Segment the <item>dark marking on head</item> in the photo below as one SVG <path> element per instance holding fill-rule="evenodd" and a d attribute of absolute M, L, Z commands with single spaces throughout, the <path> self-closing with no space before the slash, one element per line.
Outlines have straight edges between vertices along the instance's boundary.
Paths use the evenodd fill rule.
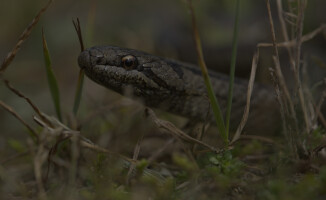
<path fill-rule="evenodd" d="M 180 65 L 181 64 L 179 64 L 175 62 L 170 61 L 166 61 L 166 63 L 172 67 L 172 68 L 178 75 L 182 80 L 183 77 L 183 71 Z"/>
<path fill-rule="evenodd" d="M 147 69 L 142 72 L 147 76 L 147 77 L 151 79 L 155 82 L 160 86 L 165 88 L 169 88 L 168 84 L 154 73 L 150 68 L 145 68 Z"/>

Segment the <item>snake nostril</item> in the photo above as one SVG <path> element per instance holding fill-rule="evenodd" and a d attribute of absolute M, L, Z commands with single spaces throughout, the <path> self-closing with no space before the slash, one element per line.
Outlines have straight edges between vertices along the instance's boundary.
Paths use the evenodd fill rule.
<path fill-rule="evenodd" d="M 105 60 L 103 55 L 97 55 L 96 58 L 96 63 L 97 65 L 101 65 L 105 64 Z"/>

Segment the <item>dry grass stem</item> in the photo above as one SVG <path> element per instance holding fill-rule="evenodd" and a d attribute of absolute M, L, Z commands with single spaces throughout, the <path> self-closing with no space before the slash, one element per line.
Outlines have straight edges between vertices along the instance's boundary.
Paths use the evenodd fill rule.
<path fill-rule="evenodd" d="M 79 18 L 77 18 L 77 21 L 74 21 L 73 19 L 73 24 L 78 36 L 79 41 L 80 43 L 81 51 L 84 51 L 84 47 L 82 35 L 82 31 L 81 30 Z"/>
<path fill-rule="evenodd" d="M 209 124 L 206 119 L 204 123 L 203 125 L 202 123 L 202 127 L 200 131 L 199 130 L 196 136 L 196 139 L 202 141 L 202 137 L 203 138 L 205 133 L 210 126 L 210 122 Z M 197 147 L 199 146 L 197 144 L 193 144 L 192 151 L 193 152 L 195 152 Z M 208 117 L 208 115 L 207 113 L 207 118 L 205 119 L 209 118 Z"/>
<path fill-rule="evenodd" d="M 286 46 L 287 51 L 289 56 L 290 62 L 295 79 L 295 82 L 299 96 L 299 99 L 304 118 L 305 124 L 306 132 L 309 133 L 312 127 L 312 121 L 307 109 L 306 102 L 301 82 L 299 75 L 301 50 L 301 46 L 303 42 L 311 39 L 320 32 L 325 29 L 326 25 L 322 25 L 318 28 L 305 36 L 302 36 L 304 13 L 306 5 L 306 1 L 304 0 L 303 1 L 299 1 L 298 6 L 298 16 L 295 15 L 294 19 L 296 20 L 296 26 L 295 24 L 296 29 L 295 34 L 296 38 L 290 42 L 294 45 L 294 51 L 290 50 L 290 46 Z M 284 38 L 285 42 L 289 42 L 289 39 L 287 31 L 285 22 L 283 17 L 283 13 L 282 2 L 279 0 L 277 0 L 278 15 L 281 26 L 282 33 Z M 292 51 L 296 54 L 293 56 Z"/>
<path fill-rule="evenodd" d="M 53 125 L 54 123 L 54 128 L 53 128 L 49 126 L 44 122 L 40 119 L 35 116 L 33 117 L 34 121 L 42 127 L 46 129 L 48 134 L 56 136 L 62 136 L 65 138 L 69 138 L 77 136 L 83 141 L 88 143 L 93 144 L 90 140 L 81 135 L 80 136 L 80 131 L 71 130 L 71 129 L 66 126 L 62 124 L 56 119 L 48 116 L 43 113 L 42 113 Z M 60 123 L 57 123 L 58 122 Z M 58 124 L 55 124 L 56 123 Z"/>
<path fill-rule="evenodd" d="M 295 110 L 294 107 L 294 105 L 289 93 L 287 89 L 287 95 L 285 95 L 286 99 L 282 98 L 283 94 L 285 93 L 283 89 L 282 91 L 281 83 L 282 84 L 280 80 L 279 81 L 278 71 L 277 69 L 281 70 L 279 59 L 275 56 L 273 56 L 274 65 L 276 70 L 276 75 L 279 86 L 281 89 L 279 95 L 280 99 L 283 103 L 285 109 L 290 111 L 288 111 L 289 116 L 293 119 L 295 128 L 295 132 L 297 133 L 299 132 L 298 123 Z M 284 85 L 284 87 L 287 88 L 287 87 L 288 86 Z M 279 71 L 279 72 L 283 73 L 280 71 Z M 286 84 L 284 82 L 282 83 Z"/>
<path fill-rule="evenodd" d="M 297 19 L 297 15 L 294 14 L 290 12 L 284 12 L 284 13 L 286 16 L 295 20 Z M 279 1 L 279 0 L 276 2 L 278 3 Z"/>
<path fill-rule="evenodd" d="M 136 164 L 138 160 L 131 159 L 118 153 L 113 152 L 103 148 L 95 144 L 88 139 L 81 135 L 79 131 L 72 130 L 68 127 L 60 122 L 60 121 L 53 117 L 47 116 L 46 114 L 42 113 L 43 116 L 53 124 L 55 128 L 50 127 L 44 122 L 40 119 L 36 117 L 34 117 L 34 119 L 39 125 L 43 127 L 48 131 L 45 132 L 55 137 L 60 136 L 64 138 L 69 138 L 72 140 L 76 139 L 75 147 L 72 148 L 72 153 L 73 157 L 72 161 L 72 165 L 76 165 L 76 166 L 79 155 L 79 146 L 93 150 L 97 152 L 105 153 L 110 155 L 116 157 L 120 158 L 126 161 L 130 164 Z M 72 171 L 71 173 L 72 177 L 76 172 L 77 171 Z"/>
<path fill-rule="evenodd" d="M 274 51 L 273 59 L 278 83 L 281 90 L 280 94 L 284 94 L 285 98 L 284 101 L 282 96 L 280 96 L 280 97 L 284 103 L 283 109 L 288 107 L 290 111 L 289 110 L 290 115 L 293 120 L 296 134 L 299 132 L 295 109 L 294 108 L 294 104 L 291 97 L 284 78 L 283 74 L 281 70 L 279 56 L 278 50 L 276 44 L 276 39 L 274 26 L 270 7 L 270 3 L 269 0 L 266 0 L 267 9 L 269 18 L 271 32 Z"/>
<path fill-rule="evenodd" d="M 175 142 L 175 138 L 172 138 L 166 142 L 162 147 L 153 152 L 149 158 L 147 159 L 149 163 L 151 163 L 159 157 L 167 148 Z"/>
<path fill-rule="evenodd" d="M 37 148 L 36 152 L 32 151 L 32 152 L 34 155 L 34 173 L 38 189 L 39 195 L 38 193 L 39 199 L 44 200 L 48 199 L 46 193 L 43 183 L 42 171 L 42 167 L 43 165 L 46 161 L 48 157 L 48 152 L 46 149 L 46 148 L 43 143 L 40 143 Z M 33 147 L 33 144 L 30 144 L 32 150 Z M 45 133 L 44 130 L 43 133 Z"/>
<path fill-rule="evenodd" d="M 46 11 L 50 4 L 51 4 L 52 0 L 49 0 L 47 4 L 43 7 L 32 21 L 31 23 L 24 31 L 20 36 L 18 39 L 18 41 L 13 49 L 9 52 L 7 56 L 4 60 L 0 68 L 0 74 L 3 74 L 12 61 L 15 57 L 20 48 L 24 41 L 28 38 L 31 33 L 32 29 L 35 27 L 43 13 Z"/>
<path fill-rule="evenodd" d="M 188 135 L 183 132 L 177 128 L 171 123 L 167 121 L 162 120 L 157 118 L 155 114 L 150 108 L 146 108 L 145 111 L 146 116 L 150 118 L 156 125 L 159 128 L 167 132 L 180 139 L 189 143 L 194 143 L 204 147 L 216 153 L 220 153 L 222 150 L 218 150 L 211 146 Z"/>
<path fill-rule="evenodd" d="M 274 49 L 274 54 L 275 58 L 274 60 L 275 64 L 276 74 L 278 78 L 279 83 L 281 88 L 284 93 L 287 100 L 290 105 L 292 102 L 291 97 L 286 84 L 285 81 L 283 74 L 280 67 L 279 55 L 278 50 L 276 44 L 276 39 L 274 25 L 271 12 L 270 4 L 269 0 L 266 0 L 266 2 L 268 13 L 270 25 L 271 33 L 272 37 L 272 41 Z M 293 103 L 292 106 L 290 107 L 293 107 Z"/>
<path fill-rule="evenodd" d="M 282 125 L 282 129 L 286 139 L 288 139 L 285 141 L 291 141 L 291 137 L 289 137 L 289 136 L 286 124 L 286 114 L 289 114 L 285 112 L 289 110 L 287 108 L 286 110 L 283 100 L 282 102 L 281 92 L 278 83 L 275 73 L 275 70 L 271 68 L 269 68 L 270 72 L 270 75 L 272 79 L 276 95 L 276 98 L 280 106 L 280 110 Z"/>
<path fill-rule="evenodd" d="M 15 112 L 12 108 L 4 103 L 5 102 L 0 101 L 0 106 L 4 108 L 4 109 L 10 113 L 17 119 L 29 130 L 32 135 L 33 139 L 36 141 L 34 142 L 38 142 L 38 136 L 35 130 L 30 126 L 21 118 L 19 114 Z"/>
<path fill-rule="evenodd" d="M 306 2 L 307 1 L 303 0 L 303 3 L 300 3 L 302 1 L 299 1 L 299 11 L 297 21 L 296 28 L 296 45 L 294 51 L 295 49 L 295 66 L 293 69 L 296 84 L 299 95 L 299 97 L 301 108 L 303 113 L 304 119 L 306 126 L 306 133 L 310 133 L 311 126 L 306 105 L 303 91 L 302 86 L 300 79 L 299 73 L 301 56 L 301 51 L 302 39 L 301 41 L 303 28 L 304 11 L 306 6 Z"/>
<path fill-rule="evenodd" d="M 288 33 L 285 22 L 283 16 L 283 11 L 282 4 L 281 0 L 277 0 L 278 17 L 281 25 L 281 29 L 283 36 L 283 37 L 285 43 L 289 43 L 289 38 Z M 287 45 L 285 46 L 289 55 L 290 63 L 293 67 L 294 64 L 294 61 L 291 49 L 290 50 L 291 45 Z M 292 46 L 294 46 L 295 42 L 295 40 L 292 41 Z"/>
<path fill-rule="evenodd" d="M 45 122 L 51 127 L 52 127 L 52 125 L 41 113 L 41 112 L 35 104 L 27 97 L 18 90 L 13 87 L 8 80 L 4 79 L 2 79 L 5 83 L 6 86 L 14 93 L 18 96 L 26 100 L 27 102 L 33 109 L 41 119 Z"/>
<path fill-rule="evenodd" d="M 321 33 L 325 30 L 326 30 L 326 24 L 322 24 L 322 25 L 313 31 L 301 37 L 301 43 L 307 42 L 308 41 L 312 39 L 317 35 Z M 277 43 L 276 44 L 277 47 L 292 47 L 296 45 L 296 39 L 288 41 Z M 273 47 L 274 44 L 272 43 L 260 43 L 256 46 L 259 47 Z"/>
<path fill-rule="evenodd" d="M 278 16 L 281 26 L 281 28 L 285 43 L 286 42 L 290 41 L 289 40 L 288 34 L 286 26 L 283 15 L 284 14 L 281 0 L 277 0 L 277 2 Z M 288 45 L 287 47 L 289 47 Z"/>
<path fill-rule="evenodd" d="M 289 56 L 290 62 L 295 79 L 299 94 L 299 97 L 306 125 L 306 131 L 309 132 L 309 128 L 311 125 L 309 120 L 304 98 L 303 93 L 301 82 L 299 76 L 299 70 L 300 62 L 294 60 L 293 56 L 292 51 L 290 48 L 290 46 L 286 46 L 287 51 Z M 279 0 L 277 0 L 278 17 L 281 24 L 281 28 L 283 36 L 285 42 L 289 42 L 289 37 L 287 31 L 285 22 L 283 18 L 283 13 L 282 2 Z M 302 17 L 300 14 L 299 17 L 295 17 L 296 20 L 301 21 L 300 26 L 301 24 L 301 27 L 299 36 L 294 40 L 291 42 L 297 47 L 301 47 L 302 40 L 303 14 L 302 12 Z M 323 29 L 318 30 L 318 28 L 314 31 L 308 35 L 312 36 L 317 33 L 316 30 L 317 30 L 320 31 Z M 297 49 L 296 51 L 298 55 L 297 54 L 298 58 L 296 59 L 300 59 L 300 54 L 301 50 Z M 300 45 L 297 44 L 300 43 Z"/>
<path fill-rule="evenodd" d="M 141 146 L 141 142 L 143 141 L 144 135 L 143 133 L 138 140 L 135 146 L 133 157 L 133 160 L 138 160 L 138 158 Z M 133 170 L 134 172 L 135 166 L 135 165 L 131 163 L 131 164 L 128 171 L 126 183 L 128 186 L 132 175 Z"/>
<path fill-rule="evenodd" d="M 291 116 L 288 109 L 285 104 L 285 103 L 282 98 L 280 89 L 278 83 L 277 78 L 275 74 L 275 70 L 271 68 L 270 69 L 270 73 L 273 81 L 276 94 L 276 98 L 280 106 L 280 112 L 282 124 L 282 129 L 287 142 L 289 143 L 289 146 L 292 152 L 295 157 L 297 156 L 297 148 L 295 143 L 293 134 L 293 130 L 288 127 L 287 124 L 287 117 L 285 116 Z M 298 128 L 295 123 L 295 129 L 299 129 Z"/>
<path fill-rule="evenodd" d="M 250 77 L 248 84 L 247 96 L 246 101 L 246 105 L 245 107 L 243 116 L 239 125 L 233 138 L 231 142 L 231 144 L 235 142 L 235 141 L 239 139 L 244 127 L 246 124 L 249 114 L 250 107 L 250 103 L 251 95 L 253 90 L 255 77 L 258 64 L 259 55 L 259 51 L 258 48 L 253 57 L 252 64 L 251 72 Z"/>

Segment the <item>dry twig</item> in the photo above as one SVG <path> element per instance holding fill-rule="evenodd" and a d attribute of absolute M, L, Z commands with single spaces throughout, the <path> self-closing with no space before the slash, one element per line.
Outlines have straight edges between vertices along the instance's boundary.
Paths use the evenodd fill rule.
<path fill-rule="evenodd" d="M 46 11 L 50 4 L 51 4 L 52 0 L 49 0 L 47 4 L 43 7 L 32 21 L 31 23 L 24 31 L 20 36 L 18 39 L 18 41 L 14 48 L 9 52 L 7 56 L 4 60 L 0 68 L 0 74 L 3 74 L 4 72 L 10 64 L 15 57 L 20 48 L 24 41 L 28 38 L 31 33 L 32 29 L 35 27 L 43 13 Z"/>
<path fill-rule="evenodd" d="M 301 43 L 307 42 L 308 41 L 312 39 L 317 35 L 323 31 L 326 30 L 326 24 L 322 24 L 322 25 L 313 31 L 301 37 Z M 294 40 L 293 40 L 277 43 L 275 45 L 278 47 L 291 47 L 295 46 L 296 42 L 295 38 Z M 274 44 L 273 43 L 260 43 L 256 46 L 259 47 L 273 47 Z"/>
<path fill-rule="evenodd" d="M 19 114 L 15 112 L 12 108 L 4 103 L 5 102 L 0 101 L 0 106 L 2 107 L 10 113 L 24 125 L 30 132 L 32 137 L 37 144 L 38 140 L 38 136 L 35 130 L 30 126 L 21 118 Z"/>
<path fill-rule="evenodd" d="M 139 155 L 141 144 L 142 141 L 144 137 L 144 134 L 142 134 L 138 140 L 134 150 L 133 159 L 133 160 L 137 160 Z M 132 173 L 134 171 L 135 167 L 135 165 L 131 163 L 131 164 L 128 171 L 126 183 L 127 183 L 127 185 L 129 184 Z"/>
<path fill-rule="evenodd" d="M 150 108 L 146 108 L 145 111 L 146 116 L 148 116 L 160 129 L 164 130 L 182 140 L 190 143 L 194 143 L 202 146 L 216 153 L 220 153 L 224 150 L 218 150 L 211 146 L 188 135 L 183 132 L 177 128 L 171 123 L 167 121 L 162 120 L 157 118 L 155 114 Z"/>
<path fill-rule="evenodd" d="M 4 79 L 2 79 L 6 85 L 7 87 L 8 88 L 14 93 L 18 96 L 26 100 L 27 102 L 33 109 L 41 119 L 45 122 L 51 127 L 52 127 L 52 125 L 41 113 L 41 112 L 38 108 L 31 100 L 18 90 L 13 87 L 8 80 Z"/>
<path fill-rule="evenodd" d="M 231 142 L 231 144 L 233 143 L 240 138 L 240 136 L 247 121 L 249 114 L 250 107 L 250 103 L 251 95 L 253 90 L 256 71 L 258 63 L 259 53 L 259 52 L 258 48 L 253 57 L 251 73 L 250 78 L 248 84 L 248 88 L 247 95 L 246 104 L 243 116 L 241 121 L 233 138 Z"/>

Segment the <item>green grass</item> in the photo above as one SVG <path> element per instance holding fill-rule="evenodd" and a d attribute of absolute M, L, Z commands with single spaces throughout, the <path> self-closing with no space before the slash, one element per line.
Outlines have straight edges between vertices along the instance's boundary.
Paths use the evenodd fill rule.
<path fill-rule="evenodd" d="M 215 95 L 209 76 L 207 68 L 205 62 L 200 38 L 196 20 L 195 13 L 191 0 L 187 1 L 189 7 L 192 23 L 197 53 L 199 66 L 200 66 L 205 84 L 207 89 L 207 93 L 210 100 L 212 111 L 213 109 L 214 116 L 216 120 L 216 124 L 218 128 L 218 130 L 222 137 L 226 146 L 230 143 L 229 138 L 231 111 L 233 95 L 234 80 L 235 74 L 236 57 L 237 53 L 238 37 L 238 33 L 240 9 L 240 1 L 238 0 L 236 2 L 236 12 L 233 37 L 232 52 L 230 68 L 229 81 L 229 86 L 227 102 L 227 107 L 226 111 L 225 120 L 218 101 Z"/>
<path fill-rule="evenodd" d="M 60 121 L 62 121 L 61 111 L 60 100 L 60 94 L 58 85 L 57 80 L 55 76 L 53 71 L 52 64 L 50 56 L 43 29 L 42 31 L 43 50 L 44 56 L 45 66 L 47 78 L 53 102 L 57 116 Z"/>

